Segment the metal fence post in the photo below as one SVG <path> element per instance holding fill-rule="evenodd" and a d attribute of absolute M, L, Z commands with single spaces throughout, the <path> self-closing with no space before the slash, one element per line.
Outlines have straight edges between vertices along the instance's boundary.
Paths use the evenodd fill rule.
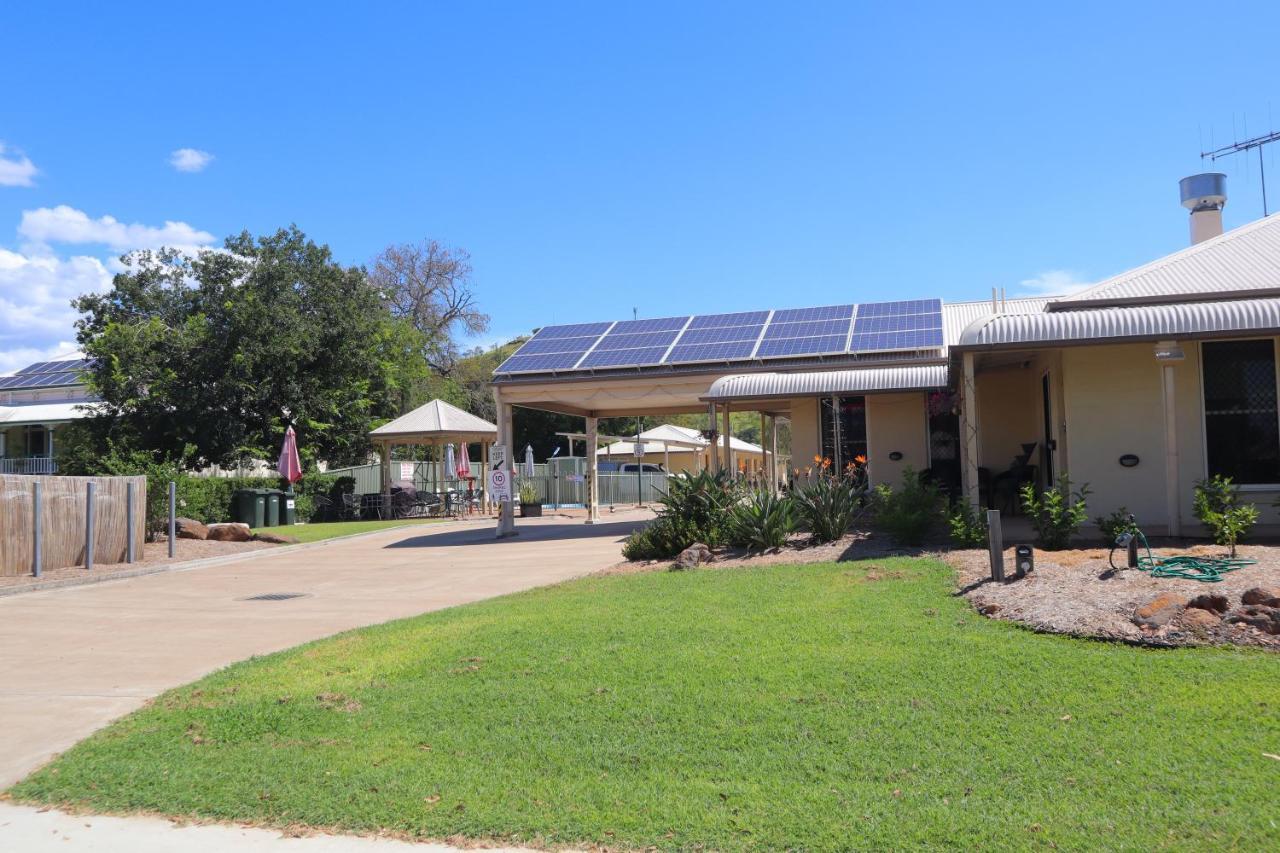
<path fill-rule="evenodd" d="M 33 484 L 33 575 L 39 578 L 42 574 L 42 484 L 38 481 Z"/>
<path fill-rule="evenodd" d="M 987 510 L 991 578 L 1001 583 L 1005 578 L 1003 558 L 1003 543 L 1000 516 L 999 510 Z"/>
<path fill-rule="evenodd" d="M 168 489 L 168 553 L 170 560 L 176 557 L 176 482 L 170 481 Z"/>
<path fill-rule="evenodd" d="M 95 520 L 94 511 L 94 502 L 96 484 L 90 480 L 86 485 L 86 522 L 85 567 L 87 571 L 92 571 L 94 560 L 94 524 Z"/>
<path fill-rule="evenodd" d="M 136 555 L 135 521 L 135 483 L 131 480 L 126 483 L 126 516 L 127 532 L 126 541 L 127 545 L 126 554 L 126 563 L 134 563 Z"/>

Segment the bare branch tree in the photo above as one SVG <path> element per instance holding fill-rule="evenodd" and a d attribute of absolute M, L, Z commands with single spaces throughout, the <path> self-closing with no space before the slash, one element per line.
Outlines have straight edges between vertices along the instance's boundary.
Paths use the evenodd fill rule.
<path fill-rule="evenodd" d="M 452 371 L 460 350 L 454 338 L 458 332 L 474 334 L 488 330 L 489 317 L 478 309 L 472 288 L 470 256 L 465 250 L 446 247 L 433 239 L 414 244 L 390 245 L 374 258 L 369 275 L 372 282 L 383 294 L 389 308 L 395 315 L 405 318 L 422 333 L 426 341 L 425 357 L 434 370 L 446 375 Z"/>

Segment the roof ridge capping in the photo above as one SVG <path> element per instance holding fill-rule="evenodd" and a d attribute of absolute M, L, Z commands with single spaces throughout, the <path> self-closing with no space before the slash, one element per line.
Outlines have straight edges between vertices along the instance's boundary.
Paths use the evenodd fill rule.
<path fill-rule="evenodd" d="M 1044 309 L 1050 312 L 1091 308 L 1255 298 L 1280 295 L 1280 216 L 1268 216 L 1242 225 L 1199 243 L 1181 249 L 1097 283 L 1077 293 L 1052 299 Z"/>

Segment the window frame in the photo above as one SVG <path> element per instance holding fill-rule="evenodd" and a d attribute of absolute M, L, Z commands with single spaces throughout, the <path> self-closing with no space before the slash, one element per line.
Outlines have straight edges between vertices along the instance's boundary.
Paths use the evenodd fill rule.
<path fill-rule="evenodd" d="M 1269 341 L 1272 345 L 1273 359 L 1273 377 L 1276 384 L 1277 394 L 1276 416 L 1278 429 L 1280 429 L 1280 338 L 1272 336 L 1251 336 L 1197 341 L 1198 376 L 1199 382 L 1198 392 L 1201 420 L 1201 445 L 1203 478 L 1207 479 L 1214 475 L 1209 471 L 1208 446 L 1208 419 L 1206 397 L 1205 366 L 1204 348 L 1205 344 L 1224 342 Z M 1269 483 L 1235 484 L 1241 492 L 1257 493 L 1280 491 L 1280 481 Z"/>

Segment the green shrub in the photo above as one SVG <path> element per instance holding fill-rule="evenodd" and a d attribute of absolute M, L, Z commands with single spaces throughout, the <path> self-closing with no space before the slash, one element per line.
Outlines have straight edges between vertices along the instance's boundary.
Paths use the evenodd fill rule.
<path fill-rule="evenodd" d="M 758 490 L 746 499 L 730 508 L 725 524 L 727 540 L 733 545 L 755 551 L 761 551 L 780 548 L 785 544 L 788 536 L 795 528 L 795 514 L 792 500 L 786 496 L 776 496 L 766 490 Z"/>
<path fill-rule="evenodd" d="M 1067 473 L 1063 471 L 1055 486 L 1040 493 L 1031 482 L 1024 484 L 1021 490 L 1021 500 L 1023 508 L 1037 533 L 1037 543 L 1045 550 L 1061 550 L 1065 548 L 1087 518 L 1087 508 L 1086 497 L 1090 491 L 1087 484 L 1083 484 L 1077 492 L 1071 492 L 1071 482 Z"/>
<path fill-rule="evenodd" d="M 1236 545 L 1256 522 L 1259 514 L 1256 505 L 1240 503 L 1239 488 L 1230 477 L 1215 475 L 1195 484 L 1193 508 L 1197 518 L 1213 531 L 1215 543 L 1229 547 L 1231 557 L 1236 556 Z"/>
<path fill-rule="evenodd" d="M 532 505 L 541 503 L 540 495 L 536 486 L 533 482 L 526 480 L 520 483 L 518 489 L 518 499 L 521 504 L 525 504 Z"/>
<path fill-rule="evenodd" d="M 810 533 L 815 543 L 820 544 L 837 540 L 845 534 L 865 509 L 866 481 L 864 476 L 838 476 L 819 474 L 816 478 L 798 485 L 791 491 L 799 526 Z"/>
<path fill-rule="evenodd" d="M 957 548 L 980 548 L 988 545 L 988 526 L 985 512 L 975 508 L 966 500 L 957 500 L 947 518 L 951 541 Z"/>
<path fill-rule="evenodd" d="M 908 467 L 904 470 L 901 488 L 895 491 L 885 483 L 876 487 L 873 499 L 876 522 L 898 546 L 914 546 L 922 545 L 938 526 L 942 516 L 942 495 L 937 486 L 932 483 L 922 482 L 919 475 L 914 469 Z"/>
<path fill-rule="evenodd" d="M 318 471 L 310 471 L 305 474 L 302 479 L 293 484 L 295 495 L 295 511 L 298 520 L 305 522 L 326 520 L 320 516 L 320 509 L 323 504 L 321 498 L 333 505 L 341 504 L 340 486 L 345 481 L 350 483 L 349 492 L 354 490 L 354 478 L 322 473 Z"/>
<path fill-rule="evenodd" d="M 645 526 L 633 532 L 624 543 L 622 551 L 624 558 L 630 560 L 651 560 L 672 558 L 696 542 L 703 541 L 695 527 L 687 521 L 671 515 L 662 515 Z"/>
<path fill-rule="evenodd" d="M 1109 515 L 1095 518 L 1095 523 L 1107 543 L 1114 543 L 1121 535 L 1136 533 L 1139 529 L 1137 524 L 1125 506 L 1121 506 Z"/>

